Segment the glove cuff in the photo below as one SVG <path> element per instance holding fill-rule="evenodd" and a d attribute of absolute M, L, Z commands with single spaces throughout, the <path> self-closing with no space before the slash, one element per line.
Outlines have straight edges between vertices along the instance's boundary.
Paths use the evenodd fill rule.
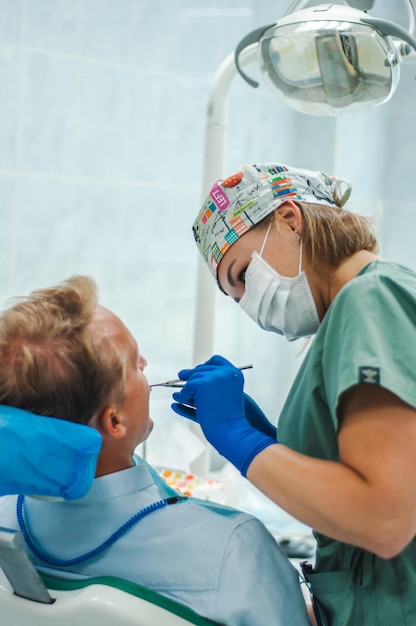
<path fill-rule="evenodd" d="M 276 439 L 273 439 L 263 434 L 256 445 L 252 448 L 250 452 L 247 456 L 245 462 L 240 470 L 243 477 L 246 477 L 248 469 L 255 457 L 261 452 L 268 447 L 277 443 Z"/>
<path fill-rule="evenodd" d="M 266 435 L 255 429 L 247 422 L 245 417 L 235 418 L 231 421 L 219 424 L 209 432 L 209 439 L 211 444 L 217 449 L 219 453 L 230 461 L 241 473 L 245 478 L 247 473 L 248 468 L 255 457 L 266 448 L 277 443 L 276 439 Z"/>

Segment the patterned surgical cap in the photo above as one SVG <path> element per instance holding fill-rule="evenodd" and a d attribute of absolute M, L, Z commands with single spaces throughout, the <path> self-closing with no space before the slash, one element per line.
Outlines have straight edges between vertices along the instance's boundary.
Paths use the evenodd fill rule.
<path fill-rule="evenodd" d="M 233 175 L 225 179 L 220 179 L 215 182 L 193 225 L 193 233 L 199 250 L 216 280 L 217 270 L 220 262 L 230 246 L 248 231 L 287 200 L 297 201 L 342 207 L 349 198 L 351 191 L 351 184 L 345 180 L 329 176 L 321 172 L 304 170 L 273 163 L 269 164 L 244 166 Z"/>

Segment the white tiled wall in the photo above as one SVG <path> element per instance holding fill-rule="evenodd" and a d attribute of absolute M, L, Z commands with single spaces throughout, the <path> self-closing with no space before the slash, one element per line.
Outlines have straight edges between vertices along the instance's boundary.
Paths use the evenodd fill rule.
<path fill-rule="evenodd" d="M 290 2 L 238 0 L 0 0 L 0 275 L 0 301 L 61 280 L 77 272 L 92 275 L 98 282 L 102 302 L 116 311 L 132 329 L 149 363 L 148 376 L 151 381 L 175 376 L 178 369 L 191 365 L 197 256 L 190 228 L 200 203 L 206 102 L 212 80 L 220 63 L 249 31 L 280 18 Z M 262 87 L 255 91 L 238 78 L 230 91 L 226 173 L 248 162 L 275 160 L 349 176 L 354 182 L 353 206 L 369 212 L 382 201 L 385 209 L 382 225 L 383 254 L 413 264 L 416 119 L 416 65 L 403 67 L 399 88 L 391 101 L 377 110 L 339 120 L 304 116 L 284 108 Z M 215 350 L 240 363 L 253 362 L 255 367 L 247 376 L 247 388 L 274 419 L 299 361 L 294 347 L 257 329 L 227 298 L 221 298 L 217 318 Z M 163 429 L 171 419 L 168 391 L 153 392 L 153 414 Z M 400 3 L 378 2 L 381 14 L 406 25 L 406 13 Z"/>

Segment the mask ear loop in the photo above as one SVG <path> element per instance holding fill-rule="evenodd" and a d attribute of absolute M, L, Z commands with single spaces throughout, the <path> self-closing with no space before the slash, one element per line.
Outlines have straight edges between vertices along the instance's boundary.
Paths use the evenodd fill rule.
<path fill-rule="evenodd" d="M 303 241 L 298 231 L 296 230 L 294 231 L 298 238 L 298 242 L 300 247 L 300 255 L 299 260 L 298 275 L 301 274 L 302 268 L 302 261 L 303 245 Z"/>
<path fill-rule="evenodd" d="M 269 235 L 273 222 L 271 221 L 266 232 L 259 254 L 260 257 L 262 257 L 263 252 Z"/>
<path fill-rule="evenodd" d="M 303 240 L 301 236 L 297 230 L 295 230 L 295 234 L 297 235 L 300 248 L 300 252 L 299 265 L 298 274 L 301 274 L 302 268 L 302 262 L 303 244 Z M 312 340 L 312 337 L 305 337 L 303 342 L 299 350 L 296 354 L 296 356 L 299 356 L 306 351 Z"/>

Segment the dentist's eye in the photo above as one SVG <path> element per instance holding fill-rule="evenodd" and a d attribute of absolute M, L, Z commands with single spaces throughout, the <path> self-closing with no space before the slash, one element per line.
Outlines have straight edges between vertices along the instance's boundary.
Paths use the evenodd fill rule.
<path fill-rule="evenodd" d="M 239 274 L 238 277 L 238 281 L 244 283 L 245 285 L 245 280 L 247 268 L 246 266 Z"/>

